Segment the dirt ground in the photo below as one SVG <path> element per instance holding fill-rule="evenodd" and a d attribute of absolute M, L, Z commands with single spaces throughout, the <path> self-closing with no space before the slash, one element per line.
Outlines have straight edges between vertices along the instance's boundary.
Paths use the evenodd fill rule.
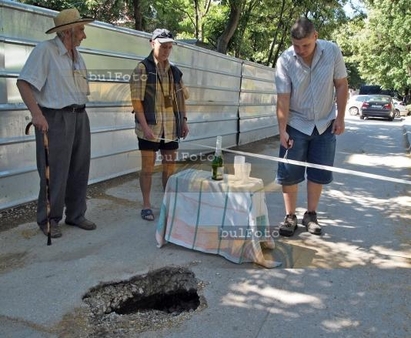
<path fill-rule="evenodd" d="M 36 221 L 36 215 L 37 201 L 33 201 L 28 203 L 14 207 L 2 210 L 0 210 L 0 232 L 8 230 L 22 224 Z M 111 188 L 139 178 L 139 172 L 133 173 L 121 176 L 108 180 L 89 185 L 87 195 L 87 199 L 98 198 L 103 196 L 107 190 Z M 177 170 L 182 170 L 194 166 L 200 166 L 200 163 L 189 161 L 177 162 Z M 162 169 L 160 166 L 155 168 L 155 173 Z"/>
<path fill-rule="evenodd" d="M 36 219 L 36 215 L 37 201 L 33 201 L 26 204 L 21 205 L 11 208 L 0 211 L 0 232 L 8 230 L 22 224 L 35 221 Z M 105 181 L 89 185 L 87 198 L 96 198 L 100 197 L 105 194 L 105 191 L 110 188 L 138 178 L 138 172 L 122 176 Z"/>

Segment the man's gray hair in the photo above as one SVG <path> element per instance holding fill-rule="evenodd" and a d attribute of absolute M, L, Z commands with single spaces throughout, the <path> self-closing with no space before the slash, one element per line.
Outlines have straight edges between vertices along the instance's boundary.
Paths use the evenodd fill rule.
<path fill-rule="evenodd" d="M 73 34 L 74 32 L 74 27 L 70 28 L 69 28 L 62 31 L 56 32 L 56 35 L 60 38 L 62 39 L 63 38 L 67 35 L 69 31 Z"/>
<path fill-rule="evenodd" d="M 293 39 L 300 40 L 309 36 L 316 31 L 314 25 L 308 18 L 304 17 L 300 17 L 293 25 L 291 28 L 291 36 Z"/>

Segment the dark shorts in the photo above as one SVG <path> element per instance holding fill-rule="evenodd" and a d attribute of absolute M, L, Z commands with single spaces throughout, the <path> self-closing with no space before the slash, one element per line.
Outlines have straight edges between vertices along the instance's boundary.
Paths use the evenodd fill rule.
<path fill-rule="evenodd" d="M 166 143 L 163 139 L 159 142 L 154 142 L 139 138 L 138 139 L 139 150 L 151 150 L 155 152 L 159 150 L 174 150 L 178 149 L 179 146 L 178 141 L 174 141 L 168 142 Z"/>
<path fill-rule="evenodd" d="M 336 136 L 332 132 L 332 123 L 324 133 L 320 135 L 315 127 L 312 135 L 307 135 L 298 131 L 294 128 L 287 126 L 287 132 L 294 143 L 293 147 L 289 149 L 287 157 L 289 159 L 323 165 L 333 166 L 336 147 Z M 276 180 L 278 184 L 285 185 L 292 185 L 297 184 L 305 180 L 305 173 L 308 180 L 318 184 L 327 184 L 333 181 L 333 174 L 331 171 L 306 167 L 279 162 Z M 280 146 L 279 157 L 283 158 L 286 150 L 283 146 Z"/>

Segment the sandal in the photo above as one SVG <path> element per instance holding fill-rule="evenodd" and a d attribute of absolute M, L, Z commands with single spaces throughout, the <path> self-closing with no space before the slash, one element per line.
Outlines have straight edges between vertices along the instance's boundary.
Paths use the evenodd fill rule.
<path fill-rule="evenodd" d="M 151 209 L 142 209 L 141 212 L 141 216 L 144 220 L 149 221 L 154 221 L 154 215 Z"/>

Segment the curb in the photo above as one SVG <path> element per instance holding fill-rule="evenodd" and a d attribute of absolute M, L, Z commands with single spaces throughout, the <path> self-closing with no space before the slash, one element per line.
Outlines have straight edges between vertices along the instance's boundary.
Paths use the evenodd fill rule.
<path fill-rule="evenodd" d="M 403 133 L 405 141 L 405 146 L 407 153 L 411 154 L 411 123 L 407 123 L 405 120 L 403 126 Z"/>

